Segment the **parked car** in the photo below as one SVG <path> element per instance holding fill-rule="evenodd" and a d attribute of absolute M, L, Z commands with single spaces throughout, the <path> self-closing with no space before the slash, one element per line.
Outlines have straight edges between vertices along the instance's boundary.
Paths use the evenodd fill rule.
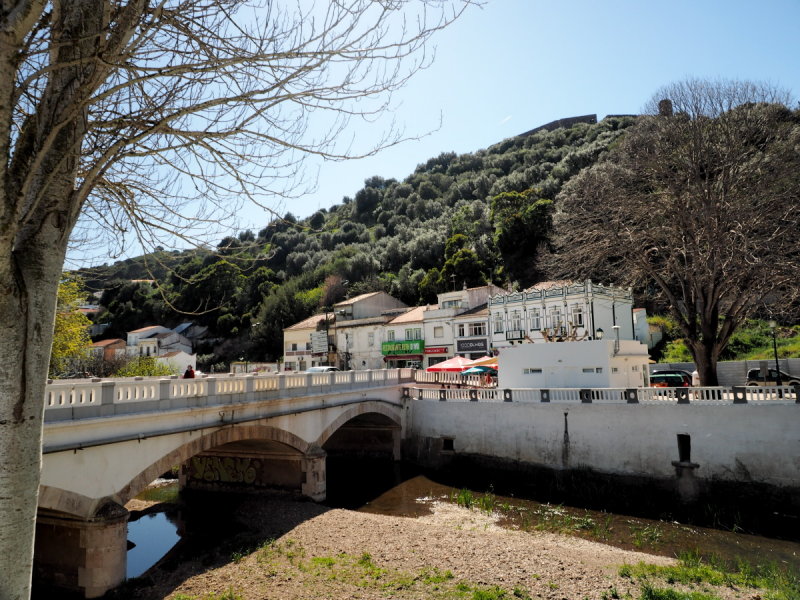
<path fill-rule="evenodd" d="M 681 375 L 677 373 L 655 372 L 650 375 L 650 386 L 653 387 L 674 388 L 691 386 L 691 376 L 688 381 Z"/>
<path fill-rule="evenodd" d="M 692 383 L 692 375 L 686 371 L 675 369 L 672 370 L 667 369 L 663 370 L 658 370 L 654 371 L 651 375 L 651 380 L 653 375 L 677 375 L 681 377 L 684 383 L 678 387 L 691 387 Z M 671 387 L 677 387 L 675 386 L 668 386 Z"/>
<path fill-rule="evenodd" d="M 766 378 L 760 368 L 755 368 L 748 371 L 746 381 L 746 386 L 772 386 L 777 385 L 777 380 L 779 371 L 773 368 L 767 370 Z M 781 370 L 780 373 L 781 384 L 791 386 L 800 385 L 800 377 L 789 374 Z"/>
<path fill-rule="evenodd" d="M 340 371 L 340 369 L 334 366 L 312 366 L 307 369 L 306 372 L 312 373 L 331 372 Z"/>

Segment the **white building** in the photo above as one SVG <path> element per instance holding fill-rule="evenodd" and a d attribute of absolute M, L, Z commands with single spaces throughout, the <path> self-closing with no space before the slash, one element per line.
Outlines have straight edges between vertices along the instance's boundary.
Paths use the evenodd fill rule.
<path fill-rule="evenodd" d="M 468 288 L 437 294 L 437 305 L 428 307 L 424 313 L 423 330 L 423 346 L 424 363 L 421 367 L 428 367 L 458 355 L 470 358 L 476 358 L 487 355 L 489 344 L 487 320 L 488 315 L 487 303 L 491 295 L 504 293 L 502 289 L 490 283 L 489 285 Z"/>
<path fill-rule="evenodd" d="M 635 340 L 602 339 L 589 341 L 577 341 L 525 343 L 500 349 L 498 359 L 498 388 L 624 388 L 647 387 L 649 383 L 648 367 L 649 359 L 647 346 Z"/>
<path fill-rule="evenodd" d="M 582 283 L 563 281 L 543 282 L 521 292 L 505 292 L 491 296 L 489 300 L 489 321 L 492 348 L 504 348 L 524 341 L 541 342 L 548 340 L 571 341 L 594 340 L 604 336 L 619 340 L 634 340 L 634 328 L 632 312 L 632 290 L 597 284 L 588 280 Z"/>

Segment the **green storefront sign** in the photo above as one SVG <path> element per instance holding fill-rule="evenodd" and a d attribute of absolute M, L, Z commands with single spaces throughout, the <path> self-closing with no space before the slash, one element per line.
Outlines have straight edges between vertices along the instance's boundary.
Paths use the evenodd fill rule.
<path fill-rule="evenodd" d="M 397 341 L 383 342 L 381 346 L 381 351 L 384 356 L 415 354 L 422 354 L 424 349 L 424 340 L 407 340 L 405 341 Z"/>

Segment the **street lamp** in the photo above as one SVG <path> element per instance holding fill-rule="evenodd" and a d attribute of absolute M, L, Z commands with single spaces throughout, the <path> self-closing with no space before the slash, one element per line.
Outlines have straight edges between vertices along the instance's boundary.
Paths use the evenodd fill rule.
<path fill-rule="evenodd" d="M 595 333 L 595 337 L 597 340 L 601 340 L 602 339 L 604 334 L 604 330 L 602 328 L 598 328 Z"/>
<path fill-rule="evenodd" d="M 773 341 L 773 346 L 775 362 L 776 370 L 776 384 L 778 387 L 782 386 L 782 381 L 781 374 L 778 357 L 777 344 L 776 340 L 777 322 L 773 320 L 768 321 L 768 325 L 772 333 Z"/>

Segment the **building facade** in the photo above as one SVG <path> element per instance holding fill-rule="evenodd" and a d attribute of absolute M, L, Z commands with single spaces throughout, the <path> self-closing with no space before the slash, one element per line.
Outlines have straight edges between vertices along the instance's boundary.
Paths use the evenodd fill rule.
<path fill-rule="evenodd" d="M 505 292 L 491 296 L 488 302 L 490 338 L 493 349 L 507 347 L 516 343 L 544 341 L 577 341 L 601 339 L 604 335 L 619 340 L 634 340 L 634 328 L 632 312 L 633 301 L 631 289 L 600 285 L 588 280 L 581 283 L 566 281 L 554 281 L 541 283 L 526 290 L 517 292 Z"/>

